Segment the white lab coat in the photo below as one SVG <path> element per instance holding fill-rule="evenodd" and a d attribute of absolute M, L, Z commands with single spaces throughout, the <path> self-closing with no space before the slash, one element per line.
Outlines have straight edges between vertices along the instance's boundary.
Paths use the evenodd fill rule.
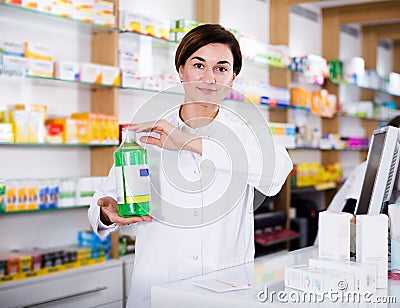
<path fill-rule="evenodd" d="M 150 167 L 153 185 L 151 195 L 151 206 L 157 207 L 156 203 L 168 202 L 177 205 L 177 209 L 185 208 L 185 213 L 175 221 L 161 210 L 158 214 L 170 224 L 161 221 L 156 218 L 151 222 L 137 223 L 134 269 L 127 307 L 150 307 L 150 292 L 151 286 L 187 278 L 254 260 L 254 231 L 253 208 L 254 186 L 267 195 L 274 195 L 278 193 L 292 168 L 292 163 L 286 150 L 281 146 L 271 147 L 275 160 L 269 156 L 269 161 L 272 165 L 268 187 L 264 185 L 259 186 L 262 169 L 262 158 L 255 144 L 255 140 L 251 137 L 247 126 L 227 116 L 226 111 L 221 107 L 216 119 L 206 127 L 195 129 L 188 127 L 180 118 L 178 112 L 173 112 L 165 118 L 174 125 L 185 131 L 203 136 L 202 141 L 203 154 L 199 155 L 186 151 L 170 151 L 147 145 L 149 163 L 162 153 L 162 159 L 168 162 L 166 166 L 176 165 L 183 177 L 183 181 L 193 181 L 195 187 L 199 183 L 195 181 L 200 178 L 200 164 L 208 159 L 212 161 L 216 169 L 215 175 L 207 185 L 200 182 L 199 191 L 180 189 L 162 172 L 163 167 Z M 239 153 L 228 154 L 214 140 L 225 136 L 219 136 L 220 128 L 212 123 L 219 123 L 233 130 L 239 137 L 246 152 L 240 153 L 243 160 L 239 165 L 246 165 L 246 156 L 249 157 L 245 184 L 237 199 L 236 191 L 226 194 L 222 193 L 230 189 L 229 183 L 242 181 L 241 176 L 232 176 L 232 163 L 229 163 L 229 155 L 235 156 Z M 88 216 L 93 229 L 99 236 L 104 237 L 118 228 L 115 224 L 106 227 L 99 219 L 100 210 L 96 200 L 107 195 L 117 199 L 113 167 L 105 184 L 96 191 L 89 209 Z M 156 193 L 159 193 L 163 200 L 157 200 Z M 192 227 L 182 226 L 187 221 Z"/>

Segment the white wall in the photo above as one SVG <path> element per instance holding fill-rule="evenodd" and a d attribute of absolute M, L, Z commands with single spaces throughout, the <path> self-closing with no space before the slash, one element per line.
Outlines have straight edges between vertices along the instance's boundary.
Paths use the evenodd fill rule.
<path fill-rule="evenodd" d="M 220 23 L 226 27 L 235 29 L 247 34 L 255 35 L 259 41 L 268 42 L 269 40 L 269 3 L 267 0 L 266 2 L 258 0 L 220 0 Z"/>
<path fill-rule="evenodd" d="M 12 10 L 5 7 L 0 7 L 0 39 L 31 42 L 43 44 L 52 48 L 54 52 L 54 60 L 85 61 L 90 60 L 90 27 L 70 23 L 57 19 L 44 17 L 37 14 L 23 14 L 18 10 Z M 75 243 L 77 236 L 77 230 L 89 228 L 86 209 L 78 209 L 68 212 L 59 212 L 6 215 L 0 216 L 0 232 L 5 235 L 0 242 L 0 251 L 16 248 L 37 246 L 46 247 Z M 1 146 L 0 155 L 0 178 L 45 178 L 71 176 L 85 176 L 90 175 L 90 153 L 87 148 L 25 147 L 11 147 Z M 9 104 L 47 104 L 49 116 L 65 117 L 74 112 L 89 111 L 90 99 L 89 87 L 82 90 L 75 85 L 62 83 L 50 83 L 38 81 L 18 79 L 11 80 L 0 77 L 0 110 L 4 110 Z"/>

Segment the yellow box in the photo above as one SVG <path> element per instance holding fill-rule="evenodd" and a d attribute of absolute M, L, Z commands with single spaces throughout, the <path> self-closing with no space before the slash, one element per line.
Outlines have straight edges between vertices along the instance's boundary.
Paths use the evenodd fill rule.
<path fill-rule="evenodd" d="M 94 6 L 95 13 L 98 15 L 113 15 L 114 13 L 114 5 L 113 3 L 108 1 L 96 0 Z"/>
<path fill-rule="evenodd" d="M 12 212 L 17 210 L 18 194 L 17 196 L 18 184 L 16 181 L 7 181 L 6 186 L 6 202 L 5 211 L 8 212 Z"/>
<path fill-rule="evenodd" d="M 43 105 L 29 104 L 16 104 L 8 107 L 8 112 L 7 114 L 9 123 L 12 123 L 13 127 L 14 138 L 15 142 L 41 143 L 44 142 L 44 122 L 46 115 L 47 107 Z"/>
<path fill-rule="evenodd" d="M 21 2 L 21 6 L 26 7 L 33 9 L 37 9 L 38 5 L 38 1 L 34 0 L 22 0 Z"/>
<path fill-rule="evenodd" d="M 59 0 L 57 1 L 52 1 L 51 6 L 51 12 L 54 14 L 62 17 L 71 18 L 73 14 L 73 10 L 72 1 L 67 1 Z"/>
<path fill-rule="evenodd" d="M 50 123 L 61 124 L 63 127 L 62 137 L 63 143 L 87 143 L 87 122 L 79 119 L 65 118 L 54 118 L 46 121 L 46 123 Z"/>
<path fill-rule="evenodd" d="M 17 199 L 18 197 L 17 206 L 17 210 L 20 211 L 25 211 L 27 210 L 27 206 L 28 194 L 27 188 L 24 182 L 19 182 L 19 185 L 17 191 Z"/>
<path fill-rule="evenodd" d="M 53 61 L 53 49 L 50 47 L 46 45 L 29 42 L 25 42 L 25 57 L 27 58 L 39 60 Z"/>
<path fill-rule="evenodd" d="M 144 33 L 142 26 L 143 21 L 142 20 L 142 16 L 139 15 L 125 10 L 121 10 L 119 16 L 120 24 L 120 28 L 125 31 L 135 32 L 140 33 Z"/>
<path fill-rule="evenodd" d="M 27 183 L 27 210 L 36 210 L 38 209 L 39 191 L 37 182 L 32 182 L 34 181 Z"/>
<path fill-rule="evenodd" d="M 83 120 L 87 124 L 86 137 L 86 142 L 95 144 L 100 142 L 100 123 L 98 115 L 94 113 L 84 112 L 86 113 L 75 113 L 71 114 L 71 119 L 79 120 Z"/>

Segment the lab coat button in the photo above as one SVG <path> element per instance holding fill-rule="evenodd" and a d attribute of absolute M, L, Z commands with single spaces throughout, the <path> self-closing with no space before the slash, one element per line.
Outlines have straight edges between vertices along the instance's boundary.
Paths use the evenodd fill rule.
<path fill-rule="evenodd" d="M 193 256 L 194 261 L 195 260 L 198 260 L 198 256 Z"/>
<path fill-rule="evenodd" d="M 198 212 L 194 212 L 194 216 L 198 216 Z"/>

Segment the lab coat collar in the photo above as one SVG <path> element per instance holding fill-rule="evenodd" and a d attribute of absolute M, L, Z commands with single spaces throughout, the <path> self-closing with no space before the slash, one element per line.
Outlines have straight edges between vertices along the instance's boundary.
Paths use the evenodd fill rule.
<path fill-rule="evenodd" d="M 177 120 L 176 126 L 180 129 L 188 133 L 194 134 L 200 136 L 206 136 L 210 137 L 214 131 L 216 127 L 216 123 L 219 122 L 224 121 L 225 115 L 224 117 L 223 107 L 219 105 L 219 109 L 217 114 L 213 121 L 208 124 L 208 125 L 201 127 L 197 128 L 193 128 L 189 126 L 181 119 L 180 114 L 180 108 L 176 111 L 175 116 L 176 122 Z"/>

